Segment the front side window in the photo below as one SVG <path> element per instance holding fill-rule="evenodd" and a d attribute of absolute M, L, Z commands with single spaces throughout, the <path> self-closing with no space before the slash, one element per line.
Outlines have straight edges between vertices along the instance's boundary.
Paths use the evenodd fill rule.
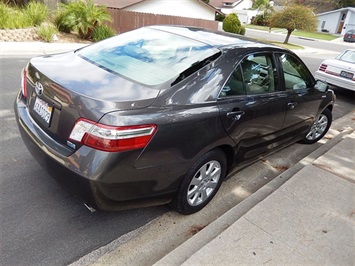
<path fill-rule="evenodd" d="M 311 77 L 306 67 L 297 59 L 291 55 L 287 54 L 283 54 L 279 55 L 279 57 L 283 71 L 284 78 L 285 84 L 285 89 L 288 90 L 302 90 L 307 89 L 310 85 Z"/>
<path fill-rule="evenodd" d="M 164 31 L 150 28 L 143 28 L 121 34 L 115 37 L 84 48 L 78 51 L 79 56 L 92 63 L 111 72 L 121 75 L 137 82 L 152 86 L 161 84 L 179 76 L 183 71 L 198 63 L 219 53 L 219 50 L 207 44 Z"/>

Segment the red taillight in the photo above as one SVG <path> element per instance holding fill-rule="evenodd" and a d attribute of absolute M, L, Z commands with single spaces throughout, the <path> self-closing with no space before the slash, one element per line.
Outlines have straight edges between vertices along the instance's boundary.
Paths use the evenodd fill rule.
<path fill-rule="evenodd" d="M 21 73 L 21 88 L 22 94 L 26 99 L 27 97 L 27 72 L 25 68 L 24 68 Z"/>
<path fill-rule="evenodd" d="M 327 65 L 325 64 L 321 64 L 319 68 L 319 70 L 325 72 L 327 68 Z"/>
<path fill-rule="evenodd" d="M 149 142 L 156 132 L 157 126 L 155 125 L 124 126 L 117 127 L 105 125 L 84 119 L 77 120 L 69 138 L 71 140 L 79 142 L 87 146 L 100 150 L 111 152 L 116 152 L 144 148 Z"/>

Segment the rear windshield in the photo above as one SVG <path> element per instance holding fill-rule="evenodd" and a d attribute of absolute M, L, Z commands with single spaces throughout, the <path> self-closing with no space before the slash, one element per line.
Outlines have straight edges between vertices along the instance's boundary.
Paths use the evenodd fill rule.
<path fill-rule="evenodd" d="M 111 72 L 113 72 L 140 83 L 151 86 L 158 85 L 178 77 L 180 73 L 199 62 L 220 52 L 219 50 L 209 45 L 194 40 L 170 33 L 159 30 L 148 28 L 142 28 L 137 30 L 131 31 L 84 48 L 77 52 L 81 57 Z"/>
<path fill-rule="evenodd" d="M 337 57 L 337 59 L 343 61 L 351 63 L 354 63 L 355 65 L 355 51 L 352 50 L 348 50 L 346 51 Z"/>

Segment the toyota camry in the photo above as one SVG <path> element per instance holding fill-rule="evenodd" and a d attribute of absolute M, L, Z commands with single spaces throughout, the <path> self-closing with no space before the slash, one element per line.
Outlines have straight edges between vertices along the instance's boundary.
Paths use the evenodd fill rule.
<path fill-rule="evenodd" d="M 271 45 L 256 42 L 238 35 L 209 31 L 197 28 L 170 26 L 150 26 L 128 32 L 72 52 L 34 57 L 22 70 L 22 86 L 16 98 L 14 107 L 20 132 L 25 144 L 33 156 L 46 171 L 81 197 L 88 206 L 103 210 L 116 210 L 170 203 L 173 209 L 183 214 L 190 214 L 201 210 L 216 194 L 223 180 L 231 171 L 243 167 L 273 151 L 299 141 L 308 144 L 315 143 L 325 135 L 331 124 L 335 96 L 324 82 L 316 81 L 301 59 L 291 51 Z"/>

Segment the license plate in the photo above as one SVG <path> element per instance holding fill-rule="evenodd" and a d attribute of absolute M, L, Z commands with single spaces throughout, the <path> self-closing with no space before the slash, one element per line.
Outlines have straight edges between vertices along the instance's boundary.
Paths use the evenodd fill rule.
<path fill-rule="evenodd" d="M 35 103 L 33 109 L 45 122 L 49 125 L 53 108 L 54 107 L 49 106 L 48 103 L 37 97 L 35 101 Z"/>
<path fill-rule="evenodd" d="M 341 76 L 345 78 L 352 79 L 354 75 L 355 74 L 351 73 L 345 71 L 341 71 L 340 76 Z"/>

